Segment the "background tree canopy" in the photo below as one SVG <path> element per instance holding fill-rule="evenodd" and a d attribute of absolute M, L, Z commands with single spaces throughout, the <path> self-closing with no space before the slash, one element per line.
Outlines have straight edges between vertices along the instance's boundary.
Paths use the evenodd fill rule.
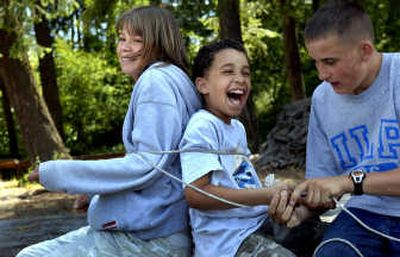
<path fill-rule="evenodd" d="M 275 123 L 277 113 L 286 103 L 310 96 L 319 82 L 313 63 L 307 56 L 302 36 L 303 29 L 307 20 L 323 1 L 313 0 L 274 0 L 264 1 L 241 0 L 197 1 L 165 0 L 161 1 L 81 0 L 3 0 L 0 4 L 0 83 L 2 106 L 0 110 L 0 158 L 16 157 L 33 159 L 37 156 L 43 160 L 53 158 L 55 153 L 66 156 L 105 152 L 123 152 L 120 138 L 124 114 L 127 108 L 133 81 L 120 73 L 115 51 L 117 37 L 114 26 L 119 14 L 136 6 L 152 4 L 164 6 L 172 11 L 180 24 L 185 38 L 191 60 L 201 45 L 222 37 L 233 37 L 244 42 L 251 60 L 253 93 L 243 118 L 249 132 L 252 151 L 257 152 L 259 144 L 263 141 Z M 396 0 L 362 1 L 375 25 L 377 46 L 379 51 L 397 51 L 400 37 L 400 2 Z"/>

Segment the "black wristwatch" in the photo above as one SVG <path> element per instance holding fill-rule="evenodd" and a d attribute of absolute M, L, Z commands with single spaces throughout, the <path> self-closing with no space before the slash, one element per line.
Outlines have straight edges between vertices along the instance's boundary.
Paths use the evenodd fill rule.
<path fill-rule="evenodd" d="M 353 182 L 354 188 L 353 194 L 356 195 L 361 195 L 364 193 L 363 190 L 363 182 L 366 177 L 366 172 L 362 170 L 352 170 L 349 175 Z"/>

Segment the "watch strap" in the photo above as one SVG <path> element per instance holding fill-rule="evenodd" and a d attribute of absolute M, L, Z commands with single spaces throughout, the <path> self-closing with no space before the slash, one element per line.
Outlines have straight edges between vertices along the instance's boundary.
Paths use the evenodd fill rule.
<path fill-rule="evenodd" d="M 366 174 L 364 171 L 360 170 L 353 170 L 349 175 L 353 183 L 354 188 L 353 193 L 355 195 L 361 195 L 364 193 L 363 190 L 363 182 L 366 176 Z"/>
<path fill-rule="evenodd" d="M 354 183 L 354 182 L 353 180 L 354 189 L 353 194 L 356 195 L 362 195 L 364 193 L 363 190 L 363 185 L 362 181 L 361 183 Z"/>

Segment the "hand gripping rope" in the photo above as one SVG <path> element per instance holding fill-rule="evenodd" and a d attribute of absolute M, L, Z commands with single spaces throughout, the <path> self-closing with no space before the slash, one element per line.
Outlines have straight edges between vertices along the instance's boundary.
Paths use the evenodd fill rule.
<path fill-rule="evenodd" d="M 164 174 L 169 177 L 196 191 L 216 200 L 229 204 L 236 207 L 243 208 L 250 208 L 251 206 L 246 205 L 234 202 L 223 198 L 213 194 L 207 192 L 191 184 L 185 182 L 181 179 L 173 175 L 161 168 L 157 166 L 153 163 L 145 156 L 141 152 L 136 152 L 148 165 Z M 198 148 L 198 149 L 183 149 L 163 151 L 146 151 L 143 153 L 157 154 L 155 155 L 168 154 L 177 154 L 187 152 L 194 152 L 209 153 L 219 155 L 233 155 L 242 156 L 248 159 L 248 156 L 243 153 L 238 152 L 233 150 L 214 150 L 202 149 Z M 393 241 L 400 242 L 400 239 L 383 233 L 372 228 L 367 225 L 352 213 L 341 203 L 335 198 L 333 199 L 338 206 L 355 220 L 363 227 L 371 232 Z M 332 242 L 341 242 L 347 245 L 355 251 L 358 256 L 364 257 L 360 250 L 349 241 L 345 239 L 339 238 L 331 238 L 331 239 L 321 242 L 314 251 L 313 256 L 316 256 L 317 252 L 325 245 Z"/>

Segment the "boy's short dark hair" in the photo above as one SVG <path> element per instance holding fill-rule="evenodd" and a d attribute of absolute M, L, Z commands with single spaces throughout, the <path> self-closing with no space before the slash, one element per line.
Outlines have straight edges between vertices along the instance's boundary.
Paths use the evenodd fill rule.
<path fill-rule="evenodd" d="M 193 62 L 192 71 L 192 79 L 195 83 L 196 78 L 200 77 L 204 77 L 204 76 L 212 65 L 215 55 L 219 52 L 226 49 L 234 49 L 240 52 L 243 52 L 247 58 L 247 54 L 243 44 L 238 41 L 230 39 L 224 39 L 201 47 L 196 56 Z"/>
<path fill-rule="evenodd" d="M 367 39 L 374 42 L 374 31 L 372 23 L 368 15 L 361 6 L 348 0 L 332 0 L 318 9 L 308 22 L 305 29 L 304 34 L 305 41 L 307 42 L 325 37 L 333 33 L 339 36 L 339 38 L 346 40 L 358 40 Z"/>

